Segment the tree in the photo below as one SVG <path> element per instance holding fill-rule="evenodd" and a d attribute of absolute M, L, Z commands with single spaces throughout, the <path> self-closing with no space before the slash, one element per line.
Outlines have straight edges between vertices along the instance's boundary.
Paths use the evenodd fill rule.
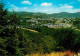
<path fill-rule="evenodd" d="M 76 19 L 77 20 L 73 21 L 73 25 L 75 25 L 79 30 L 80 28 L 80 18 L 76 18 Z"/>
<path fill-rule="evenodd" d="M 56 42 L 53 37 L 49 36 L 44 36 L 44 37 L 40 39 L 42 39 L 42 43 L 43 47 L 42 45 L 43 49 L 44 54 L 45 53 L 49 53 L 53 51 L 53 50 L 56 46 Z"/>
<path fill-rule="evenodd" d="M 7 9 L 4 9 L 4 5 L 1 1 L 0 4 L 0 25 L 5 26 L 7 23 L 7 21 L 5 17 L 7 14 Z"/>
<path fill-rule="evenodd" d="M 18 18 L 15 14 L 11 14 L 9 17 L 5 15 L 7 15 L 7 11 L 8 10 L 4 9 L 4 5 L 1 1 L 0 3 L 0 52 L 1 54 L 0 55 L 3 56 L 17 56 L 15 55 L 20 56 L 21 54 L 19 47 L 18 48 L 19 42 L 18 35 L 19 29 L 16 29 L 16 27 L 10 29 L 5 27 L 8 25 L 11 25 L 15 26 L 19 24 L 18 22 L 19 20 L 18 21 L 19 17 Z M 13 18 L 11 20 L 13 21 L 9 22 L 7 21 L 11 19 L 9 18 Z M 9 24 L 9 23 L 10 23 L 11 24 Z"/>
<path fill-rule="evenodd" d="M 0 55 L 4 55 L 5 56 L 8 52 L 5 50 L 6 44 L 5 45 L 6 39 L 4 39 L 4 36 L 3 38 L 2 33 L 4 33 L 6 32 L 3 32 L 4 28 L 4 25 L 6 25 L 5 15 L 7 15 L 7 11 L 8 10 L 4 9 L 4 5 L 0 0 Z"/>

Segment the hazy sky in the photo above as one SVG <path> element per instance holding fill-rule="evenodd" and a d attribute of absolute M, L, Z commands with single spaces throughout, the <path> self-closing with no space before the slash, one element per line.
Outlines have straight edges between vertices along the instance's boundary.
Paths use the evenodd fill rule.
<path fill-rule="evenodd" d="M 53 13 L 66 12 L 74 13 L 75 12 L 80 12 L 80 0 L 4 0 L 4 2 L 6 5 L 6 6 L 9 10 L 10 11 L 14 10 L 17 11 L 23 11 L 34 12 L 38 12 L 49 13 Z"/>

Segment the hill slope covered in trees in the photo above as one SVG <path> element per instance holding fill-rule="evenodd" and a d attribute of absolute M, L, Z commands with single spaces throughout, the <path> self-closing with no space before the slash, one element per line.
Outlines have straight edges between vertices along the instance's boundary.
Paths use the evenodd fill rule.
<path fill-rule="evenodd" d="M 28 17 L 41 18 L 53 18 L 51 17 L 58 18 L 68 18 L 75 17 L 79 17 L 80 19 L 80 12 L 74 13 L 69 13 L 65 12 L 57 13 L 49 14 L 43 13 L 39 13 L 27 12 L 16 12 L 17 15 L 19 15 L 27 17 L 28 15 Z M 9 14 L 11 13 L 10 11 Z"/>

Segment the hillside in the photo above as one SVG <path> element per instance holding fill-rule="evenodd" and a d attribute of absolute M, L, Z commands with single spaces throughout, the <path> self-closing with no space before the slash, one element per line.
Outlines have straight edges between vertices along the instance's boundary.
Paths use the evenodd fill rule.
<path fill-rule="evenodd" d="M 76 17 L 80 17 L 80 12 L 74 13 L 63 12 L 59 13 L 49 14 L 43 13 L 37 12 L 39 13 L 28 12 L 22 11 L 24 12 L 16 12 L 16 14 L 22 16 L 26 17 L 39 18 L 53 18 L 51 17 L 60 18 L 67 18 Z M 12 12 L 9 12 L 10 15 Z"/>
<path fill-rule="evenodd" d="M 80 12 L 74 13 L 73 13 L 61 12 L 62 13 L 58 13 L 50 14 L 50 17 L 59 17 L 57 18 L 63 17 L 67 18 L 76 17 L 80 17 Z"/>

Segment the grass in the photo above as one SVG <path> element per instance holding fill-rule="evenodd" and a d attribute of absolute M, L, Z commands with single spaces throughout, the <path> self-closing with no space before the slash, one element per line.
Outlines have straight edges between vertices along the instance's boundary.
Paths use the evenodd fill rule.
<path fill-rule="evenodd" d="M 26 28 L 21 28 L 27 30 L 37 33 L 38 33 L 38 31 Z"/>
<path fill-rule="evenodd" d="M 36 54 L 24 55 L 27 56 L 80 56 L 79 54 L 75 54 L 75 53 L 70 51 L 69 49 L 68 51 L 62 52 L 53 52 L 49 54 L 45 54 L 35 53 Z"/>

